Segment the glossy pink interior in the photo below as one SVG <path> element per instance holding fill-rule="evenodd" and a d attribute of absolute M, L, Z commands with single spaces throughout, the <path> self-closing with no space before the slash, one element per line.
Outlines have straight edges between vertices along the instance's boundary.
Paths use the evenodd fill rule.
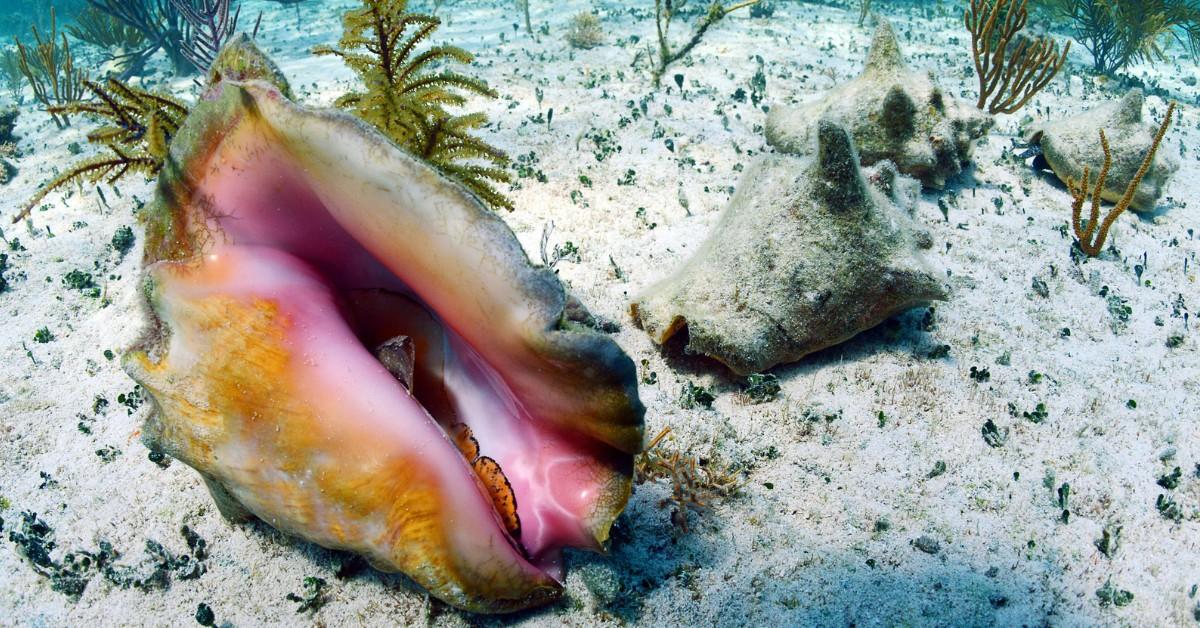
<path fill-rule="evenodd" d="M 390 308 L 387 299 L 358 300 L 357 295 L 382 291 L 397 302 L 429 303 L 412 286 L 432 287 L 489 260 L 460 255 L 461 266 L 441 269 L 441 278 L 405 277 L 421 270 L 394 267 L 386 251 L 372 251 L 352 237 L 340 220 L 378 210 L 369 206 L 347 208 L 331 213 L 305 180 L 311 174 L 302 172 L 282 149 L 253 133 L 241 133 L 218 148 L 195 196 L 218 238 L 210 254 L 256 255 L 255 251 L 269 250 L 272 257 L 286 256 L 290 263 L 274 265 L 278 273 L 303 272 L 318 275 L 338 299 L 341 317 L 326 317 L 320 327 L 307 330 L 312 336 L 345 337 L 336 327 L 346 325 L 359 340 L 355 346 L 341 348 L 361 357 L 383 339 L 371 337 L 382 318 L 392 327 L 415 337 L 424 332 L 405 318 L 405 308 Z M 454 312 L 432 312 L 442 334 L 444 400 L 422 399 L 420 381 L 413 388 L 420 404 L 394 404 L 395 422 L 438 426 L 443 432 L 457 421 L 468 424 L 479 443 L 481 454 L 497 460 L 513 488 L 521 521 L 519 544 L 532 564 L 561 579 L 561 546 L 599 549 L 587 525 L 610 471 L 621 467 L 614 451 L 584 437 L 562 431 L 533 416 L 492 365 L 454 329 Z M 375 377 L 354 386 L 344 394 L 386 401 L 402 384 L 394 379 Z M 438 466 L 468 464 L 455 448 L 440 447 L 428 453 Z M 411 240 L 391 242 L 392 247 L 423 247 L 422 233 L 411 233 Z M 493 520 L 460 522 L 464 527 L 499 524 Z M 266 272 L 261 278 L 264 284 L 285 281 Z M 268 284 L 261 291 L 287 299 Z"/>

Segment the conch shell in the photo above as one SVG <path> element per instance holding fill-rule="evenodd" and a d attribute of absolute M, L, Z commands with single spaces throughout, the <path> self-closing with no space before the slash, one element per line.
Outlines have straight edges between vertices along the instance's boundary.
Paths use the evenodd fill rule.
<path fill-rule="evenodd" d="M 833 121 L 821 120 L 807 157 L 771 153 L 759 157 L 745 173 L 732 200 L 699 250 L 672 274 L 644 289 L 630 305 L 632 318 L 660 346 L 679 334 L 687 339 L 686 349 L 715 359 L 740 376 L 760 372 L 839 343 L 905 310 L 948 298 L 947 291 L 920 251 L 929 244 L 905 209 L 916 182 L 899 175 L 890 161 L 863 172 L 849 131 Z"/>
<path fill-rule="evenodd" d="M 995 122 L 991 117 L 956 99 L 940 87 L 931 75 L 908 70 L 892 25 L 882 19 L 875 34 L 861 75 L 836 86 L 814 101 L 796 105 L 780 104 L 772 107 L 765 124 L 765 134 L 769 145 L 781 152 L 802 155 L 812 148 L 820 120 L 835 122 L 850 132 L 864 167 L 890 160 L 901 173 L 920 180 L 925 187 L 941 189 L 971 161 L 976 141 L 985 136 Z"/>
<path fill-rule="evenodd" d="M 1111 147 L 1112 163 L 1101 191 L 1101 199 L 1115 203 L 1121 199 L 1152 146 L 1158 126 L 1142 117 L 1145 98 L 1141 90 L 1134 88 L 1119 100 L 1105 103 L 1080 114 L 1035 125 L 1026 138 L 1030 143 L 1038 145 L 1045 161 L 1059 179 L 1065 182 L 1082 180 L 1085 168 L 1095 174 L 1101 170 L 1104 156 L 1098 138 L 1098 130 L 1104 130 Z M 1158 151 L 1131 199 L 1130 209 L 1139 212 L 1153 212 L 1173 176 L 1179 169 L 1179 162 L 1166 151 Z"/>
<path fill-rule="evenodd" d="M 402 572 L 451 605 L 477 612 L 509 612 L 544 603 L 561 594 L 562 546 L 600 550 L 631 492 L 632 459 L 643 443 L 643 416 L 633 363 L 611 339 L 579 323 L 586 311 L 566 295 L 553 271 L 532 265 L 511 230 L 464 189 L 401 150 L 372 128 L 344 114 L 298 106 L 275 68 L 246 38 L 238 38 L 219 55 L 212 83 L 175 138 L 152 204 L 146 208 L 146 298 L 152 322 L 143 340 L 125 357 L 124 367 L 148 392 L 156 407 L 142 430 L 146 445 L 181 460 L 201 473 L 223 514 L 237 520 L 253 515 L 273 526 L 326 547 L 360 553 L 379 569 Z"/>

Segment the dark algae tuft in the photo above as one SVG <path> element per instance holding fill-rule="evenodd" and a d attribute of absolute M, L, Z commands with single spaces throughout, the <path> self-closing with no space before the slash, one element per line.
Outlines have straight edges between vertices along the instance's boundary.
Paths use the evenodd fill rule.
<path fill-rule="evenodd" d="M 205 542 L 186 526 L 181 530 L 191 554 L 175 555 L 156 541 L 147 540 L 145 544 L 146 557 L 139 563 L 131 565 L 116 564 L 116 560 L 120 555 L 108 541 L 100 541 L 95 551 L 78 550 L 65 553 L 60 560 L 55 560 L 53 554 L 57 548 L 54 530 L 35 513 L 27 511 L 21 513 L 18 523 L 8 534 L 9 539 L 37 573 L 50 580 L 52 590 L 58 591 L 74 599 L 78 599 L 94 576 L 101 575 L 109 582 L 122 588 L 134 588 L 144 591 L 169 589 L 172 578 L 183 580 L 198 578 L 207 570 L 204 561 L 207 557 Z"/>
<path fill-rule="evenodd" d="M 303 594 L 290 593 L 286 595 L 287 600 L 298 603 L 296 613 L 314 613 L 321 608 L 329 601 L 325 589 L 327 583 L 323 578 L 308 576 L 303 579 Z"/>

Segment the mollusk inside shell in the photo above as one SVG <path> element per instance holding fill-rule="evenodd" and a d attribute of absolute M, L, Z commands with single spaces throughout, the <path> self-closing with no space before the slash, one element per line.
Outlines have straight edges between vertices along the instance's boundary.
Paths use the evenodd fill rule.
<path fill-rule="evenodd" d="M 208 90 L 176 137 L 154 201 L 146 210 L 146 294 L 153 324 L 124 364 L 154 399 L 155 411 L 142 430 L 147 445 L 192 465 L 203 476 L 224 515 L 234 518 L 254 517 L 324 546 L 359 553 L 380 569 L 403 572 L 442 600 L 471 611 L 507 612 L 545 603 L 561 593 L 562 546 L 600 549 L 630 493 L 632 458 L 642 447 L 642 415 L 633 363 L 611 339 L 577 322 L 582 308 L 569 299 L 552 271 L 531 264 L 512 232 L 473 197 L 357 120 L 338 113 L 305 108 L 290 101 L 286 84 L 248 40 L 238 39 L 222 52 Z"/>

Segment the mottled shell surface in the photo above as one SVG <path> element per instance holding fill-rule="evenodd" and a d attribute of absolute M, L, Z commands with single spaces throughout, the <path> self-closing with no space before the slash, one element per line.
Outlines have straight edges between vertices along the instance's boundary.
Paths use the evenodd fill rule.
<path fill-rule="evenodd" d="M 1044 158 L 1057 177 L 1064 182 L 1082 180 L 1084 168 L 1089 168 L 1093 182 L 1103 166 L 1104 157 L 1098 131 L 1104 130 L 1110 146 L 1112 161 L 1101 195 L 1102 199 L 1112 202 L 1120 201 L 1151 147 L 1159 125 L 1144 118 L 1145 99 L 1141 89 L 1133 89 L 1119 100 L 1102 104 L 1082 114 L 1044 123 L 1034 127 L 1028 135 L 1030 141 L 1039 145 Z M 1178 160 L 1165 150 L 1159 150 L 1130 202 L 1130 208 L 1139 212 L 1152 212 L 1179 166 Z"/>

